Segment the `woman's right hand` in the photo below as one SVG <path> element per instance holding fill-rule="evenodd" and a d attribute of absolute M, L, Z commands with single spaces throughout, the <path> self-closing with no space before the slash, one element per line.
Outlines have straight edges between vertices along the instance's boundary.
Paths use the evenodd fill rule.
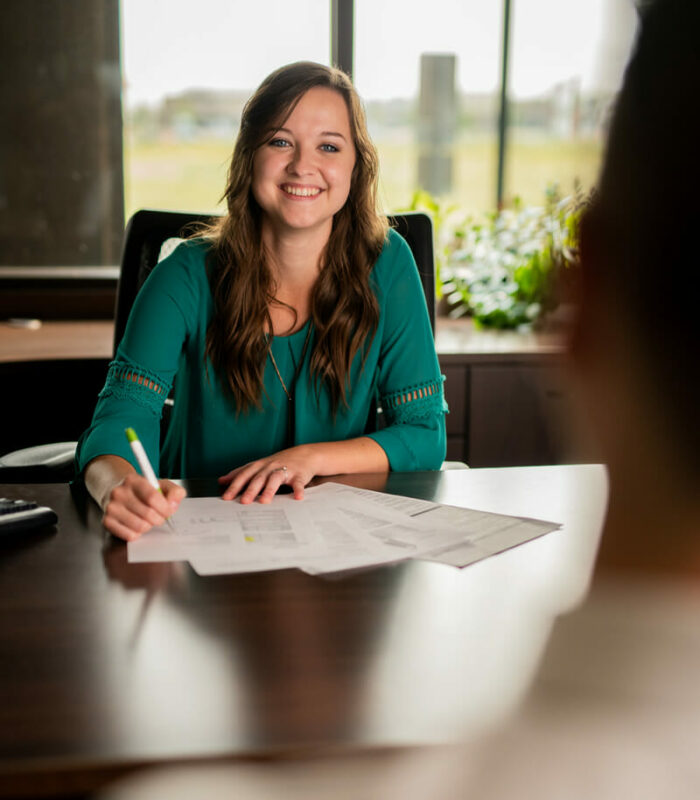
<path fill-rule="evenodd" d="M 133 541 L 155 526 L 162 525 L 177 509 L 186 492 L 184 488 L 168 480 L 159 480 L 161 491 L 156 490 L 145 478 L 134 473 L 127 476 L 113 488 L 103 502 L 103 526 L 111 533 L 127 541 Z"/>
<path fill-rule="evenodd" d="M 163 524 L 176 510 L 186 494 L 185 489 L 169 480 L 159 480 L 161 492 L 151 486 L 147 480 L 136 472 L 129 462 L 117 456 L 107 455 L 97 457 L 87 465 L 85 472 L 85 482 L 89 492 L 103 510 L 103 526 L 112 534 L 127 541 L 133 541 L 154 526 Z"/>

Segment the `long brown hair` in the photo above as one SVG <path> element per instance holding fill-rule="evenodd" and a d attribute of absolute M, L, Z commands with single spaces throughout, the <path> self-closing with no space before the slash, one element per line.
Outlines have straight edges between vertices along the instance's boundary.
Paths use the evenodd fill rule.
<path fill-rule="evenodd" d="M 346 102 L 356 155 L 348 200 L 334 218 L 331 233 L 322 257 L 322 268 L 311 296 L 311 315 L 316 333 L 311 355 L 311 376 L 317 388 L 322 383 L 328 390 L 334 412 L 347 401 L 347 384 L 353 359 L 365 344 L 370 344 L 378 323 L 379 307 L 370 285 L 369 275 L 386 239 L 387 222 L 377 209 L 378 156 L 368 134 L 361 102 L 347 75 L 337 69 L 310 62 L 299 62 L 280 68 L 267 77 L 246 104 L 231 161 L 225 193 L 228 213 L 207 232 L 213 239 L 211 281 L 215 311 L 207 333 L 206 354 L 229 389 L 239 410 L 260 407 L 263 389 L 263 374 L 271 340 L 263 332 L 272 330 L 269 306 L 274 297 L 274 283 L 262 242 L 262 212 L 251 191 L 254 154 L 279 129 L 304 93 L 314 87 L 325 87 L 338 92 Z"/>

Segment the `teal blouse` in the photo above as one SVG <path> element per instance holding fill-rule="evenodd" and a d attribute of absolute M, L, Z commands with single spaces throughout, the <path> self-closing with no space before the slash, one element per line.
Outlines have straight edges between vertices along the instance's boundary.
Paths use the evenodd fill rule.
<path fill-rule="evenodd" d="M 237 413 L 229 392 L 204 355 L 207 329 L 213 312 L 213 300 L 206 271 L 207 241 L 190 239 L 155 267 L 136 298 L 124 335 L 99 397 L 92 423 L 80 439 L 76 458 L 79 473 L 96 456 L 115 453 L 137 466 L 123 430 L 134 427 L 155 469 L 164 477 L 217 477 L 240 465 L 283 449 L 287 442 L 287 398 L 269 356 L 264 371 L 264 389 L 261 408 Z M 270 347 L 286 387 L 291 386 L 299 359 L 304 356 L 296 387 L 294 406 L 294 444 L 344 440 L 367 434 L 385 450 L 391 469 L 400 471 L 438 469 L 445 456 L 445 406 L 441 377 L 424 296 L 412 253 L 404 240 L 392 229 L 370 277 L 381 310 L 378 327 L 363 366 L 360 352 L 351 366 L 347 409 L 341 405 L 334 418 L 326 389 L 312 386 L 308 367 L 315 334 L 312 321 L 290 336 L 273 336 Z M 164 441 L 160 443 L 160 422 L 164 401 L 173 389 L 174 408 Z M 379 397 L 386 424 L 381 430 L 366 431 Z"/>

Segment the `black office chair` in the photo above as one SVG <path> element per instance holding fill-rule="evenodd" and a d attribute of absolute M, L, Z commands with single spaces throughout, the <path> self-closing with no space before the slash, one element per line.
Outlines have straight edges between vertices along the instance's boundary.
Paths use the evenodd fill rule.
<path fill-rule="evenodd" d="M 205 214 L 154 210 L 140 210 L 135 213 L 128 222 L 125 231 L 115 309 L 115 322 L 113 348 L 115 353 L 124 333 L 129 314 L 139 290 L 156 264 L 173 250 L 181 238 L 192 233 L 197 226 L 211 221 L 214 217 Z"/>
<path fill-rule="evenodd" d="M 139 290 L 156 264 L 172 251 L 182 237 L 190 234 L 198 225 L 211 221 L 214 217 L 205 214 L 154 210 L 140 210 L 133 215 L 126 226 L 115 309 L 115 324 L 113 346 L 114 353 L 123 336 L 129 314 Z M 64 482 L 74 477 L 73 464 L 76 442 L 61 442 L 18 450 L 0 457 L 0 483 L 29 483 Z M 425 294 L 433 333 L 435 328 L 435 279 L 432 224 L 430 217 L 420 211 L 390 216 L 388 221 L 406 240 L 414 255 Z"/>

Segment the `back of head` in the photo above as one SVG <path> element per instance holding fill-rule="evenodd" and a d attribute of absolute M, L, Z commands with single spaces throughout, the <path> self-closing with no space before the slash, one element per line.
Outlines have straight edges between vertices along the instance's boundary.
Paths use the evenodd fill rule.
<path fill-rule="evenodd" d="M 582 262 L 587 293 L 604 292 L 609 312 L 617 315 L 617 323 L 630 343 L 630 358 L 638 365 L 658 413 L 658 422 L 685 464 L 694 473 L 700 472 L 700 425 L 696 422 L 700 401 L 700 382 L 695 379 L 698 357 L 698 302 L 700 298 L 700 271 L 697 237 L 700 220 L 700 158 L 698 154 L 698 105 L 700 97 L 700 3 L 695 0 L 657 0 L 642 4 L 640 32 L 615 109 L 596 199 L 586 215 L 582 227 Z"/>

